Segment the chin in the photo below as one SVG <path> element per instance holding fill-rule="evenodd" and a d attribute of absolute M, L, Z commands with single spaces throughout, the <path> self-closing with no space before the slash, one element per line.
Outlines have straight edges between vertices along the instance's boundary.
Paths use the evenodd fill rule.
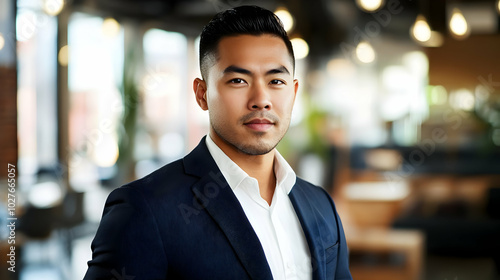
<path fill-rule="evenodd" d="M 249 155 L 263 155 L 268 153 L 274 149 L 278 143 L 280 141 L 278 141 L 274 144 L 267 141 L 257 141 L 257 144 L 256 142 L 248 143 L 249 144 L 243 143 L 239 145 L 235 145 L 239 151 Z"/>

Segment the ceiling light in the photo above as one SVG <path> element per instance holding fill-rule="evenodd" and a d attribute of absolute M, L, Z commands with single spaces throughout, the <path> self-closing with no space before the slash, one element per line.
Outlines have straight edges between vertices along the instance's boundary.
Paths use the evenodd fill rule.
<path fill-rule="evenodd" d="M 285 31 L 289 32 L 293 28 L 294 24 L 294 20 L 292 16 L 286 8 L 281 8 L 283 7 L 279 8 L 275 11 L 275 15 L 280 19 L 283 24 Z"/>
<path fill-rule="evenodd" d="M 102 29 L 103 35 L 109 38 L 113 38 L 113 37 L 117 36 L 120 30 L 120 24 L 113 18 L 105 18 L 102 24 Z"/>
<path fill-rule="evenodd" d="M 309 47 L 306 41 L 301 38 L 293 38 L 295 39 L 291 39 L 291 42 L 293 47 L 295 58 L 296 59 L 298 60 L 307 57 L 307 56 L 309 52 Z"/>
<path fill-rule="evenodd" d="M 431 29 L 424 16 L 420 15 L 418 15 L 414 24 L 411 29 L 413 38 L 420 42 L 427 42 L 431 37 Z"/>
<path fill-rule="evenodd" d="M 467 37 L 470 33 L 470 29 L 469 28 L 466 20 L 462 13 L 458 8 L 454 8 L 452 14 L 449 24 L 449 27 L 453 35 L 458 38 L 463 38 Z"/>
<path fill-rule="evenodd" d="M 51 16 L 56 16 L 61 12 L 64 7 L 64 1 L 62 0 L 44 0 L 43 3 L 43 9 L 45 13 Z"/>
<path fill-rule="evenodd" d="M 383 5 L 385 1 L 383 0 L 356 0 L 356 5 L 357 3 L 358 7 L 367 12 L 374 12 L 380 9 Z"/>
<path fill-rule="evenodd" d="M 373 48 L 368 42 L 364 41 L 362 41 L 357 45 L 356 50 L 356 55 L 359 61 L 363 62 L 364 63 L 370 63 L 374 61 L 376 56 L 375 52 Z"/>

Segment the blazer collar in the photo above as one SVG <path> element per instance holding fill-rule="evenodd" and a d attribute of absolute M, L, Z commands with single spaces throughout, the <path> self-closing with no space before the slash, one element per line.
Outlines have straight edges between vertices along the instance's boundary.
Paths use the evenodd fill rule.
<path fill-rule="evenodd" d="M 272 274 L 260 242 L 256 234 L 246 216 L 240 204 L 209 152 L 205 140 L 206 135 L 196 148 L 183 159 L 184 166 L 186 173 L 196 176 L 200 178 L 191 188 L 194 195 L 204 207 L 210 216 L 212 217 L 222 230 L 248 273 L 251 279 L 272 279 Z"/>
<path fill-rule="evenodd" d="M 307 194 L 302 187 L 302 182 L 298 179 L 289 196 L 301 225 L 307 241 L 311 255 L 311 262 L 313 273 L 313 280 L 325 279 L 326 265 L 324 247 L 322 243 L 322 238 L 317 219 L 319 213 L 316 213 L 312 204 L 313 200 L 309 199 Z"/>
<path fill-rule="evenodd" d="M 194 195 L 220 227 L 228 239 L 243 265 L 252 279 L 272 279 L 272 275 L 260 242 L 236 197 L 230 188 L 209 152 L 205 140 L 206 135 L 196 148 L 183 159 L 184 166 L 186 173 L 201 178 L 191 187 Z M 305 234 L 311 255 L 311 261 L 313 272 L 313 280 L 325 279 L 325 253 L 316 213 L 312 204 L 313 202 L 304 190 L 301 181 L 297 180 L 289 195 L 291 201 Z"/>

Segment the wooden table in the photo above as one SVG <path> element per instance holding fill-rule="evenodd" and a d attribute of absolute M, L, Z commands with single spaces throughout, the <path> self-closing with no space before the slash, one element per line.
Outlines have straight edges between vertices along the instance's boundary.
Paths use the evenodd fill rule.
<path fill-rule="evenodd" d="M 424 239 L 423 235 L 420 231 L 412 230 L 399 230 L 380 228 L 366 228 L 362 229 L 356 228 L 346 228 L 346 237 L 349 249 L 351 253 L 370 253 L 375 254 L 396 253 L 404 255 L 404 265 L 395 267 L 391 266 L 378 265 L 372 266 L 365 266 L 361 264 L 351 263 L 351 272 L 354 279 L 359 280 L 367 279 L 374 280 L 380 279 L 387 280 L 395 280 L 406 279 L 417 280 L 422 279 L 422 262 L 424 243 Z"/>

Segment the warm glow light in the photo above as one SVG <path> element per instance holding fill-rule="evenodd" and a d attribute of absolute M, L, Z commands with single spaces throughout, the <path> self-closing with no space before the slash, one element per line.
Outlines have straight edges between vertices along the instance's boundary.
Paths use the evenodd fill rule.
<path fill-rule="evenodd" d="M 294 20 L 292 16 L 287 9 L 283 8 L 279 8 L 275 11 L 275 15 L 280 19 L 283 24 L 285 31 L 289 32 L 293 27 L 294 25 Z"/>
<path fill-rule="evenodd" d="M 309 47 L 306 41 L 301 38 L 293 38 L 295 39 L 291 39 L 291 41 L 293 48 L 295 57 L 297 60 L 300 59 L 306 58 L 309 52 Z"/>
<path fill-rule="evenodd" d="M 463 37 L 467 36 L 470 31 L 467 22 L 465 18 L 461 12 L 458 8 L 454 8 L 453 11 L 452 16 L 450 20 L 449 25 L 451 32 L 458 37 Z"/>
<path fill-rule="evenodd" d="M 459 109 L 470 111 L 474 108 L 475 102 L 475 97 L 473 93 L 469 90 L 467 89 L 460 89 L 458 90 L 450 93 L 450 97 L 449 102 L 452 108 Z"/>
<path fill-rule="evenodd" d="M 345 192 L 348 198 L 351 199 L 367 201 L 378 201 L 376 200 L 387 201 L 402 200 L 410 194 L 410 186 L 405 181 L 401 180 L 402 181 L 386 182 L 361 182 L 349 183 L 346 187 Z"/>
<path fill-rule="evenodd" d="M 5 40 L 1 32 L 0 34 L 0 50 L 3 49 L 3 48 L 5 44 Z"/>
<path fill-rule="evenodd" d="M 109 38 L 113 38 L 113 37 L 117 36 L 120 30 L 120 25 L 115 19 L 111 18 L 105 18 L 102 24 L 102 29 L 103 35 Z"/>
<path fill-rule="evenodd" d="M 33 185 L 28 194 L 28 200 L 30 204 L 38 208 L 44 208 L 44 209 L 52 207 L 58 204 L 62 200 L 63 194 L 60 186 L 55 182 L 44 182 Z"/>
<path fill-rule="evenodd" d="M 431 37 L 431 30 L 424 16 L 420 15 L 418 15 L 414 24 L 412 27 L 412 34 L 415 39 L 421 42 L 425 42 L 429 40 Z"/>
<path fill-rule="evenodd" d="M 408 85 L 412 84 L 413 76 L 407 71 L 406 67 L 396 65 L 388 66 L 383 69 L 381 75 L 383 85 L 387 89 L 387 93 L 382 100 L 383 100 L 380 104 L 380 116 L 387 121 L 394 121 L 402 118 L 410 112 L 410 100 L 404 90 Z M 397 91 L 397 94 L 393 93 Z"/>
<path fill-rule="evenodd" d="M 335 77 L 346 78 L 346 79 L 355 75 L 356 70 L 352 62 L 346 59 L 338 58 L 337 59 L 333 59 L 328 62 L 327 65 L 327 72 L 330 76 Z"/>
<path fill-rule="evenodd" d="M 119 153 L 117 142 L 114 137 L 103 137 L 101 142 L 96 144 L 94 148 L 93 155 L 94 162 L 99 166 L 104 167 L 110 167 L 114 165 L 118 159 Z"/>
<path fill-rule="evenodd" d="M 445 104 L 447 100 L 448 94 L 445 87 L 441 85 L 437 85 L 439 86 L 435 86 L 431 87 L 430 94 L 430 100 L 429 100 L 431 105 L 441 105 Z"/>
<path fill-rule="evenodd" d="M 497 6 L 496 4 L 497 11 L 500 15 L 500 0 L 497 0 Z"/>
<path fill-rule="evenodd" d="M 406 53 L 402 56 L 402 60 L 403 64 L 406 68 L 412 75 L 416 75 L 420 77 L 426 77 L 428 74 L 429 62 L 427 57 L 425 53 L 420 51 L 414 51 Z"/>
<path fill-rule="evenodd" d="M 422 44 L 423 45 L 427 47 L 438 47 L 442 46 L 444 41 L 443 37 L 441 33 L 437 31 L 431 31 L 431 35 L 430 39 Z"/>
<path fill-rule="evenodd" d="M 64 66 L 68 66 L 69 62 L 69 49 L 68 45 L 66 45 L 60 48 L 58 55 L 58 60 L 60 65 L 66 67 Z"/>
<path fill-rule="evenodd" d="M 359 60 L 360 61 L 364 63 L 370 63 L 374 61 L 376 57 L 375 51 L 374 50 L 372 46 L 367 42 L 363 41 L 364 42 L 360 42 L 356 48 L 356 55 Z"/>
<path fill-rule="evenodd" d="M 374 12 L 380 9 L 384 3 L 384 0 L 356 0 L 356 5 L 357 3 L 358 7 L 367 12 Z"/>
<path fill-rule="evenodd" d="M 43 9 L 45 13 L 51 16 L 56 16 L 61 12 L 64 7 L 64 1 L 62 0 L 44 0 L 43 3 Z"/>

